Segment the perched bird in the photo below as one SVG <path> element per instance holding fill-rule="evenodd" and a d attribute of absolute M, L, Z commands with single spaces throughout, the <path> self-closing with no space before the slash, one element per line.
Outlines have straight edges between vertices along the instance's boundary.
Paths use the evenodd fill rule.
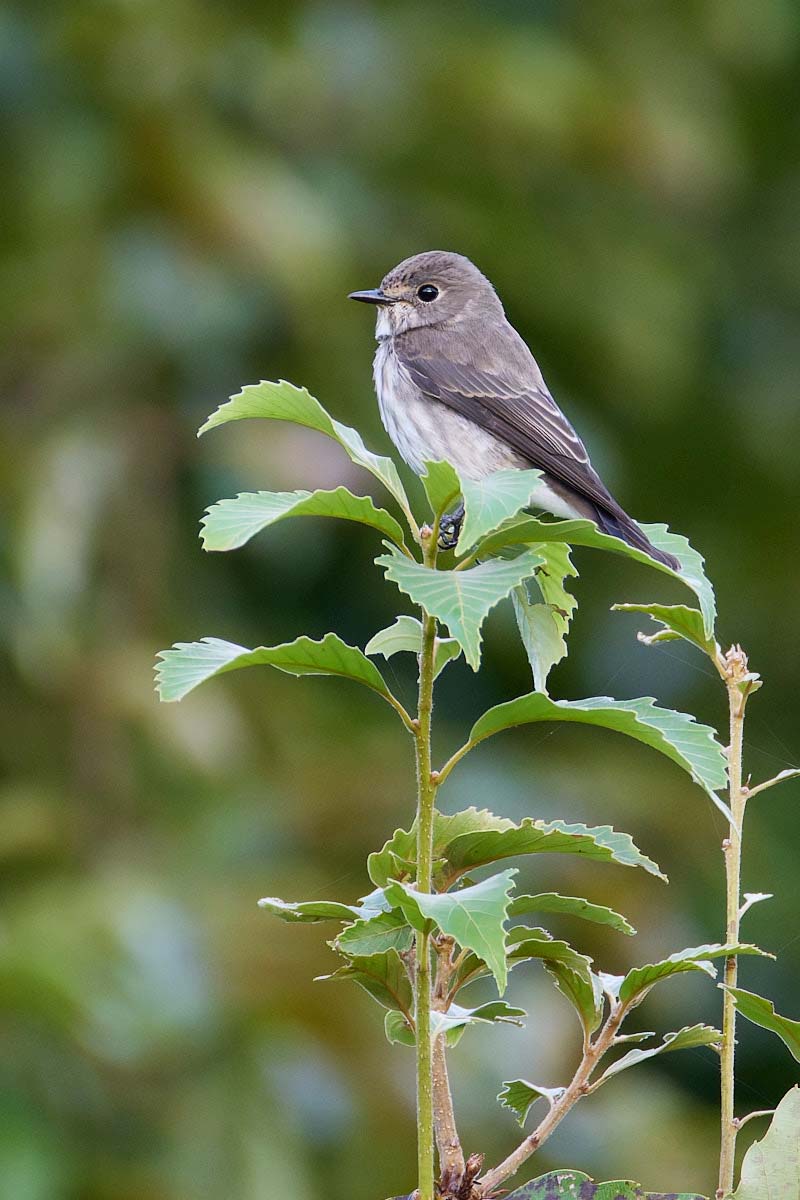
<path fill-rule="evenodd" d="M 678 570 L 677 560 L 653 546 L 643 532 L 616 501 L 592 467 L 584 445 L 552 397 L 531 351 L 509 322 L 492 284 L 466 256 L 443 251 L 428 251 L 406 259 L 390 271 L 377 289 L 352 292 L 349 298 L 378 306 L 374 376 L 382 422 L 404 460 L 420 475 L 425 461 L 448 460 L 464 479 L 476 480 L 503 468 L 538 468 L 543 476 L 530 496 L 530 505 L 560 517 L 592 519 L 602 531 L 617 537 L 663 564 Z M 463 506 L 449 520 L 450 544 L 455 544 L 463 515 Z"/>

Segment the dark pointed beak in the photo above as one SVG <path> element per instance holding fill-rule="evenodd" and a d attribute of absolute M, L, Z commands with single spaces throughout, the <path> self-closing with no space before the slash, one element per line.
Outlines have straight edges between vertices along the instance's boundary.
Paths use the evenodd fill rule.
<path fill-rule="evenodd" d="M 357 291 L 349 294 L 348 298 L 354 300 L 377 305 L 390 305 L 396 303 L 396 298 L 388 295 L 378 288 L 369 290 Z"/>

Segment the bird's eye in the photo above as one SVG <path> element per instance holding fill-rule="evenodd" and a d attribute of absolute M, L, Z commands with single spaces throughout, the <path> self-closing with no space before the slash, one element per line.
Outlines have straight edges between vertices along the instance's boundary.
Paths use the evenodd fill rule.
<path fill-rule="evenodd" d="M 439 291 L 437 287 L 431 284 L 425 284 L 418 288 L 417 293 L 418 298 L 426 303 L 434 301 L 439 296 Z"/>

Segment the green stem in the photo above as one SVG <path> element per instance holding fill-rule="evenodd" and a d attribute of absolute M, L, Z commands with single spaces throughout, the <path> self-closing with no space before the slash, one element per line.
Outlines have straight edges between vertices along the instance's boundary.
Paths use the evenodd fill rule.
<path fill-rule="evenodd" d="M 733 646 L 720 665 L 728 692 L 730 741 L 728 753 L 729 771 L 729 804 L 733 818 L 724 847 L 726 878 L 726 940 L 729 945 L 739 943 L 741 908 L 740 892 L 741 882 L 742 833 L 748 791 L 742 786 L 743 730 L 747 691 L 740 686 L 747 671 L 747 658 L 738 646 Z M 734 1185 L 736 1141 L 740 1126 L 735 1117 L 735 1040 L 736 1008 L 732 995 L 725 989 L 723 1005 L 723 1034 L 721 1058 L 721 1134 L 719 1180 L 716 1196 L 720 1199 L 732 1193 Z M 738 957 L 732 956 L 726 959 L 724 974 L 726 988 L 737 987 L 738 971 Z"/>
<path fill-rule="evenodd" d="M 416 938 L 415 1011 L 417 1084 L 418 1165 L 418 1200 L 434 1200 L 434 1122 L 431 1011 L 432 987 L 430 931 L 418 931 Z M 430 892 L 432 888 L 433 856 L 433 839 L 436 787 L 431 768 L 431 729 L 435 659 L 436 619 L 423 612 L 423 633 L 420 663 L 417 726 L 415 734 L 418 790 L 417 815 L 417 887 L 420 892 Z M 425 565 L 433 567 L 436 556 L 436 541 L 435 530 L 423 542 Z"/>

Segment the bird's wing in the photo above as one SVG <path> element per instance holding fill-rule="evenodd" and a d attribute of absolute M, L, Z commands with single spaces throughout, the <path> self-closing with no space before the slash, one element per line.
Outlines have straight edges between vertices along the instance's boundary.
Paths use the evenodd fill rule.
<path fill-rule="evenodd" d="M 468 360 L 455 362 L 451 354 L 445 355 L 440 341 L 430 335 L 421 337 L 415 329 L 413 337 L 400 335 L 393 340 L 399 366 L 424 395 L 445 405 L 508 444 L 535 467 L 543 470 L 602 509 L 615 515 L 625 515 L 591 465 L 583 443 L 550 394 L 528 349 L 517 335 L 504 347 L 509 353 L 480 354 L 480 345 L 473 345 Z"/>

